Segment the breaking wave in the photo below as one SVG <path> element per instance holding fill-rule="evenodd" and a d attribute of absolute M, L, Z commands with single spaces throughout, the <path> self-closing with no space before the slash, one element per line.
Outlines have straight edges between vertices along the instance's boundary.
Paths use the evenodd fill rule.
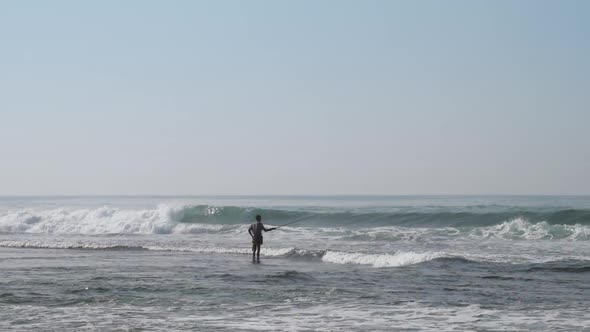
<path fill-rule="evenodd" d="M 3 212 L 0 216 L 0 232 L 7 233 L 103 234 L 155 234 L 236 233 L 244 232 L 243 227 L 251 222 L 256 214 L 261 214 L 267 224 L 282 225 L 303 217 L 307 219 L 290 226 L 331 233 L 345 239 L 383 241 L 418 241 L 440 237 L 470 236 L 470 237 L 535 240 L 567 239 L 572 240 L 590 240 L 590 210 L 557 210 L 552 212 L 510 211 L 503 210 L 496 213 L 449 212 L 365 213 L 343 212 L 311 212 L 274 209 L 262 209 L 227 206 L 216 207 L 207 205 L 185 206 L 160 205 L 156 208 L 140 210 L 116 208 L 107 206 L 93 209 L 82 209 L 62 208 L 41 210 L 25 209 Z M 283 230 L 294 229 L 286 226 Z"/>
<path fill-rule="evenodd" d="M 531 223 L 521 218 L 506 221 L 497 225 L 482 227 L 454 227 L 432 228 L 398 227 L 385 227 L 354 229 L 342 229 L 326 230 L 326 232 L 330 232 L 342 240 L 361 241 L 381 241 L 385 242 L 400 241 L 422 242 L 440 239 L 445 240 L 452 238 L 465 237 L 487 239 L 494 238 L 508 240 L 560 240 L 581 241 L 590 240 L 590 227 L 582 225 L 563 225 L 559 224 L 553 225 L 546 222 Z"/>
<path fill-rule="evenodd" d="M 578 224 L 574 225 L 560 224 L 551 224 L 545 221 L 536 223 L 529 222 L 521 218 L 518 218 L 513 220 L 507 221 L 500 224 L 488 227 L 481 227 L 473 229 L 470 233 L 471 236 L 487 238 L 494 237 L 494 238 L 511 239 L 536 240 L 569 239 L 567 240 L 586 240 L 590 239 L 590 227 Z"/>
<path fill-rule="evenodd" d="M 395 267 L 418 264 L 424 262 L 446 257 L 450 258 L 447 253 L 440 252 L 414 253 L 416 252 L 400 252 L 393 254 L 375 254 L 349 253 L 333 251 L 328 251 L 322 258 L 323 261 L 336 264 L 351 264 L 370 265 L 377 268 L 386 267 Z"/>

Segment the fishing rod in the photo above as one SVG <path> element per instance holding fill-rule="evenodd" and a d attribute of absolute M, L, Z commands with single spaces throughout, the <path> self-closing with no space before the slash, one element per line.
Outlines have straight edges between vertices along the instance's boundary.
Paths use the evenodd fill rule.
<path fill-rule="evenodd" d="M 300 218 L 285 224 L 279 226 L 274 229 L 276 229 L 298 222 L 308 219 L 309 219 L 315 215 L 308 215 L 308 216 Z"/>

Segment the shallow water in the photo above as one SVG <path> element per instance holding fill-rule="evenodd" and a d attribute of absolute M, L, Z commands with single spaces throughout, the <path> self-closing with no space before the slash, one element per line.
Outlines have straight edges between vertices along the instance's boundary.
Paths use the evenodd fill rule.
<path fill-rule="evenodd" d="M 590 313 L 590 197 L 105 197 L 71 198 L 4 198 L 0 200 L 0 329 L 20 331 L 41 330 L 159 331 L 182 330 L 424 330 L 589 330 Z M 266 234 L 260 264 L 252 263 L 247 227 L 258 212 L 267 226 L 277 226 L 305 216 L 311 218 Z"/>

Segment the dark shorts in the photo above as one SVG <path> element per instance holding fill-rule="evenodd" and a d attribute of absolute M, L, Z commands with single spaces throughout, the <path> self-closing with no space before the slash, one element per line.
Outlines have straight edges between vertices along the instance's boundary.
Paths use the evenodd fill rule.
<path fill-rule="evenodd" d="M 255 237 L 254 239 L 253 237 L 252 244 L 253 246 L 260 245 L 264 244 L 263 243 L 263 238 L 261 237 Z"/>

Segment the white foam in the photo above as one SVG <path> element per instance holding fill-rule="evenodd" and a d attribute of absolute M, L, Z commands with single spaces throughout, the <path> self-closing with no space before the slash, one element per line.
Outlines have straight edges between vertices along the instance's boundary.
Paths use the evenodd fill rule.
<path fill-rule="evenodd" d="M 523 308 L 515 305 L 493 308 L 473 304 L 466 306 L 434 306 L 422 303 L 403 303 L 395 305 L 373 305 L 348 301 L 312 302 L 304 298 L 303 305 L 293 305 L 294 299 L 288 299 L 283 303 L 278 301 L 272 302 L 273 314 L 262 320 L 254 315 L 241 302 L 229 303 L 220 309 L 206 310 L 198 310 L 208 302 L 199 301 L 191 303 L 193 310 L 179 310 L 174 306 L 164 313 L 160 306 L 143 306 L 115 303 L 71 306 L 3 305 L 4 322 L 0 322 L 0 327 L 16 331 L 44 330 L 49 323 L 57 330 L 67 330 L 74 326 L 83 331 L 112 330 L 130 327 L 140 330 L 163 331 L 176 331 L 190 328 L 204 330 L 326 331 L 374 330 L 379 331 L 388 331 L 397 329 L 424 331 L 471 331 L 475 330 L 514 331 L 543 331 L 560 330 L 579 331 L 586 330 L 590 320 L 590 314 L 587 309 L 579 306 L 564 310 L 560 308 Z M 25 324 L 19 321 L 19 317 L 33 317 Z"/>
<path fill-rule="evenodd" d="M 32 240 L 4 240 L 0 242 L 0 247 L 17 248 L 25 248 L 48 249 L 114 249 L 118 248 L 139 249 L 144 249 L 140 246 L 128 246 L 121 244 L 75 241 L 54 241 Z"/>
<path fill-rule="evenodd" d="M 557 327 L 567 327 L 571 330 L 583 330 L 587 325 L 590 315 L 581 308 L 564 314 L 562 310 L 543 309 L 539 310 L 521 310 L 517 307 L 506 306 L 502 309 L 485 309 L 478 305 L 437 307 L 416 303 L 403 304 L 389 306 L 348 304 L 318 304 L 297 306 L 290 303 L 275 305 L 272 309 L 281 313 L 281 317 L 277 319 L 270 318 L 265 321 L 264 329 L 297 331 L 302 330 L 325 331 L 371 330 L 388 331 L 400 326 L 405 330 L 434 331 L 511 330 L 551 330 Z M 205 326 L 211 326 L 223 329 L 260 329 L 260 320 L 236 311 L 230 311 L 223 314 L 211 315 L 199 320 Z"/>
<path fill-rule="evenodd" d="M 0 231 L 4 232 L 21 233 L 93 234 L 166 234 L 177 233 L 182 234 L 201 233 L 205 231 L 215 231 L 234 230 L 240 227 L 235 225 L 204 224 L 194 223 L 178 223 L 176 218 L 179 212 L 183 210 L 183 206 L 160 205 L 154 209 L 134 210 L 105 207 L 93 209 L 68 209 L 64 208 L 44 210 L 37 210 L 29 209 L 7 212 L 0 216 Z"/>
<path fill-rule="evenodd" d="M 252 250 L 248 248 L 234 248 L 212 247 L 180 247 L 161 245 L 150 245 L 143 247 L 149 250 L 168 251 L 178 251 L 200 253 L 231 254 L 252 254 Z M 294 250 L 294 248 L 261 248 L 261 255 L 266 256 L 282 256 Z"/>
<path fill-rule="evenodd" d="M 443 252 L 427 252 L 423 253 L 407 252 L 398 252 L 394 254 L 376 254 L 350 253 L 334 251 L 327 251 L 325 255 L 322 257 L 322 261 L 337 264 L 357 264 L 370 265 L 377 268 L 386 267 L 395 267 L 416 264 L 442 257 L 451 257 L 450 255 Z"/>
<path fill-rule="evenodd" d="M 0 213 L 0 232 L 19 233 L 84 234 L 180 234 L 225 233 L 240 235 L 245 232 L 246 225 L 194 223 L 179 222 L 192 206 L 162 204 L 152 209 L 133 209 L 115 208 L 107 206 L 91 209 L 61 208 L 40 210 L 26 209 Z M 398 241 L 417 242 L 446 241 L 451 238 L 464 238 L 488 239 L 492 238 L 508 240 L 554 240 L 585 241 L 590 240 L 590 226 L 582 225 L 554 225 L 546 222 L 532 223 L 520 217 L 497 225 L 482 227 L 460 227 L 424 228 L 393 226 L 368 228 L 326 227 L 319 228 L 301 227 L 285 227 L 276 233 L 279 236 L 283 234 L 289 239 L 296 237 L 312 238 L 316 241 L 342 240 L 347 241 L 376 241 L 387 242 Z M 219 208 L 204 209 L 204 217 L 219 214 Z"/>
<path fill-rule="evenodd" d="M 522 218 L 517 218 L 494 226 L 475 228 L 469 235 L 476 237 L 510 239 L 537 240 L 543 240 L 562 239 L 575 241 L 580 240 L 586 240 L 590 239 L 590 227 L 578 224 L 572 225 L 565 225 L 561 224 L 553 225 L 546 222 L 531 223 Z"/>
<path fill-rule="evenodd" d="M 189 252 L 209 254 L 252 254 L 251 248 L 227 248 L 212 246 L 200 246 L 196 247 L 188 246 L 179 246 L 157 243 L 130 243 L 127 241 L 99 241 L 77 240 L 68 240 L 60 239 L 51 241 L 43 240 L 0 240 L 0 247 L 19 248 L 56 249 L 87 249 L 91 250 L 114 249 L 140 249 L 158 251 L 168 251 Z M 294 251 L 295 248 L 269 248 L 261 248 L 261 255 L 266 256 L 282 256 Z"/>

